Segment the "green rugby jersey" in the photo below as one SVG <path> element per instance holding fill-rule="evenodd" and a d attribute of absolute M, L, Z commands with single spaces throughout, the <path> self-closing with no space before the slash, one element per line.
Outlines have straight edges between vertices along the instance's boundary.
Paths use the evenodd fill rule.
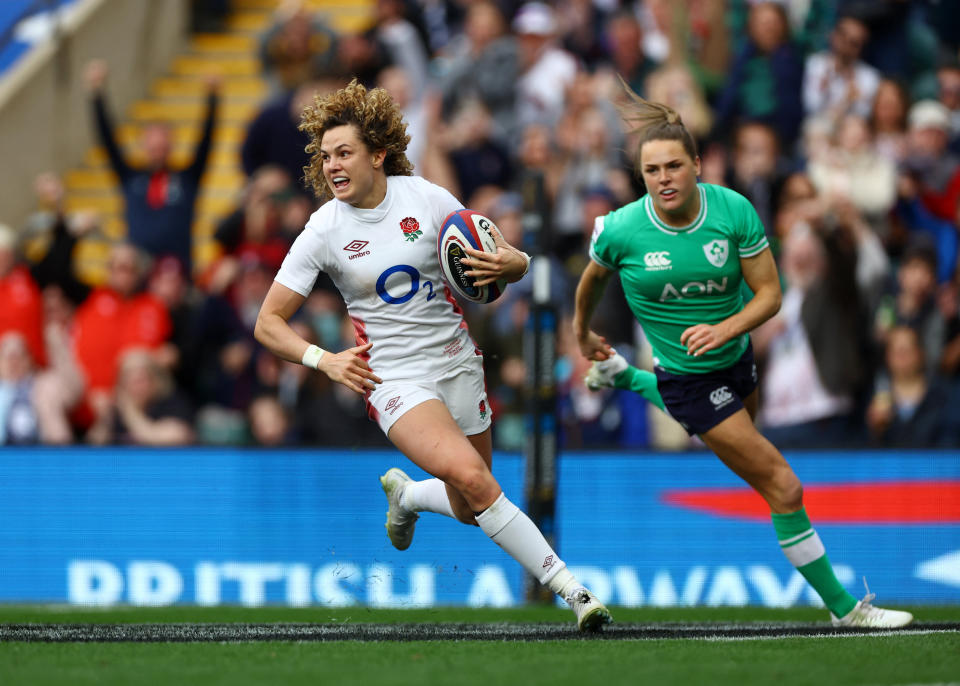
<path fill-rule="evenodd" d="M 748 333 L 698 357 L 689 356 L 680 341 L 682 331 L 696 324 L 715 324 L 742 310 L 740 257 L 754 257 L 769 247 L 762 224 L 749 201 L 741 195 L 724 187 L 699 183 L 700 210 L 693 223 L 681 228 L 670 227 L 657 217 L 649 194 L 597 220 L 590 245 L 590 257 L 605 268 L 618 271 L 629 306 L 641 325 L 653 349 L 654 363 L 673 374 L 703 373 L 726 368 L 737 362 L 749 343 Z"/>

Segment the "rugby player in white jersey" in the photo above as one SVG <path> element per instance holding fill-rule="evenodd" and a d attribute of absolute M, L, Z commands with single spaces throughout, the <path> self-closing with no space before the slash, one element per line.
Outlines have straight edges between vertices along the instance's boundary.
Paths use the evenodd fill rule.
<path fill-rule="evenodd" d="M 316 100 L 304 110 L 301 128 L 310 135 L 311 162 L 304 172 L 320 199 L 330 199 L 312 215 L 282 265 L 262 305 L 255 331 L 256 339 L 281 358 L 310 366 L 366 397 L 370 416 L 399 450 L 434 478 L 416 483 L 395 467 L 380 478 L 388 501 L 387 532 L 394 546 L 402 550 L 410 545 L 418 512 L 435 512 L 478 526 L 540 582 L 569 602 L 581 630 L 595 630 L 611 620 L 607 608 L 573 576 L 530 519 L 507 499 L 491 472 L 492 452 L 490 409 L 486 398 L 481 354 L 470 337 L 463 315 L 442 277 L 436 250 L 437 234 L 445 216 L 463 206 L 446 190 L 413 175 L 405 151 L 409 140 L 400 110 L 382 88 L 369 90 L 355 81 L 346 87 Z M 355 327 L 357 346 L 341 352 L 325 351 L 303 339 L 287 324 L 310 292 L 320 271 L 329 274 L 343 297 Z M 467 249 L 472 258 L 464 261 L 480 286 L 502 278 L 514 283 L 526 273 L 530 258 L 498 237 L 496 255 Z"/>

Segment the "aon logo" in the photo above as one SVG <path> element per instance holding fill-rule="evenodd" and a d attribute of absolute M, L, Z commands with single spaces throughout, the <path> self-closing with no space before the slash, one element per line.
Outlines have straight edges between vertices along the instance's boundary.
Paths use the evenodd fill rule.
<path fill-rule="evenodd" d="M 728 277 L 724 277 L 720 283 L 710 279 L 705 282 L 694 281 L 685 284 L 678 288 L 670 283 L 665 284 L 659 299 L 660 302 L 665 302 L 671 299 L 681 299 L 688 297 L 718 293 L 725 293 L 728 286 Z"/>

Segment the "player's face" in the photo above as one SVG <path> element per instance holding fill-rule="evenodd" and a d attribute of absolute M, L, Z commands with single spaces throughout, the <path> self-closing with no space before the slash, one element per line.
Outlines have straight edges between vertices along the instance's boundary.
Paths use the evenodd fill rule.
<path fill-rule="evenodd" d="M 700 157 L 691 158 L 680 141 L 670 140 L 652 140 L 643 144 L 640 156 L 642 177 L 646 187 L 659 213 L 677 221 L 683 221 L 688 218 L 692 220 L 699 210 L 699 197 L 697 193 L 697 178 L 700 172 Z"/>
<path fill-rule="evenodd" d="M 386 151 L 371 152 L 360 138 L 359 132 L 354 125 L 345 125 L 332 128 L 325 132 L 321 140 L 320 146 L 323 174 L 335 198 L 361 209 L 371 209 L 377 207 L 384 198 L 386 190 L 386 177 L 383 167 Z"/>

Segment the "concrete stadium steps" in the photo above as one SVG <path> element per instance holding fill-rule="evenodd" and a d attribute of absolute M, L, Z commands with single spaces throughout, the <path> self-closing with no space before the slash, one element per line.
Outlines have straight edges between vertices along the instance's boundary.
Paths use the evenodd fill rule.
<path fill-rule="evenodd" d="M 181 76 L 205 76 L 212 73 L 219 74 L 224 77 L 238 76 L 253 77 L 260 74 L 260 62 L 256 55 L 216 55 L 206 53 L 182 55 L 174 59 L 171 70 L 174 75 Z"/>
<path fill-rule="evenodd" d="M 375 0 L 304 0 L 304 6 L 323 15 L 334 29 L 341 32 L 360 32 L 366 30 L 372 24 L 376 4 Z M 236 11 L 228 24 L 233 31 L 258 32 L 265 30 L 270 24 L 277 4 L 277 0 L 233 0 L 232 5 Z"/>
<path fill-rule="evenodd" d="M 242 34 L 198 33 L 191 38 L 190 45 L 193 52 L 201 53 L 208 52 L 217 54 L 234 53 L 241 55 L 247 55 L 256 54 L 258 47 L 258 41 L 257 36 Z"/>
<path fill-rule="evenodd" d="M 129 108 L 128 114 L 135 122 L 146 123 L 155 121 L 176 123 L 189 122 L 194 126 L 200 127 L 206 110 L 206 104 L 202 98 L 184 99 L 167 97 L 159 101 L 138 101 Z M 226 99 L 219 102 L 217 118 L 218 123 L 246 125 L 256 113 L 260 102 L 250 99 L 246 102 L 234 102 Z"/>
<path fill-rule="evenodd" d="M 202 98 L 206 92 L 206 85 L 201 78 L 178 77 L 166 77 L 158 79 L 152 84 L 150 91 L 153 98 Z M 236 77 L 226 80 L 221 87 L 221 96 L 225 102 L 243 102 L 250 100 L 259 102 L 268 95 L 268 85 L 257 75 L 256 77 Z"/>

